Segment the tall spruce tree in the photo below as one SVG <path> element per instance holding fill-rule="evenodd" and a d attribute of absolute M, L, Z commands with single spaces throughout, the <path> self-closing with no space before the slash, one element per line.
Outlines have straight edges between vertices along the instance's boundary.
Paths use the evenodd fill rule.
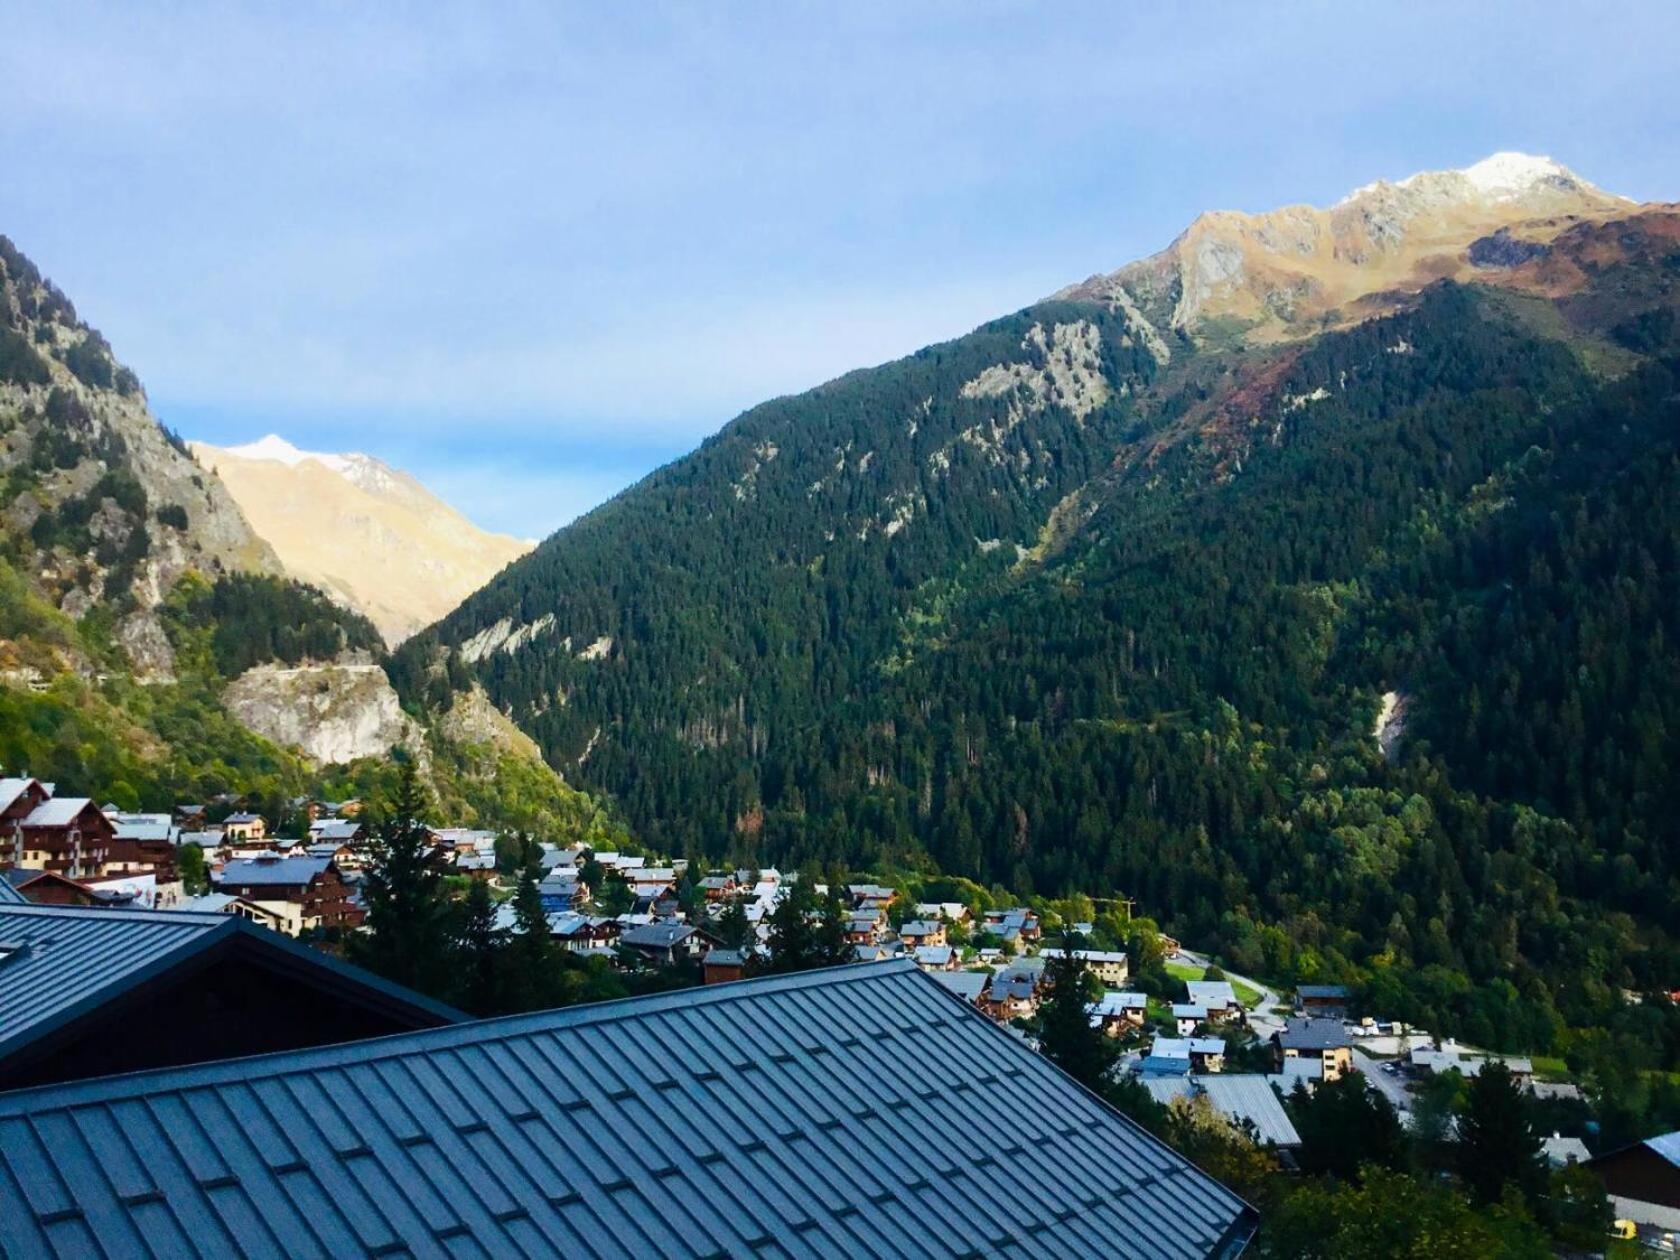
<path fill-rule="evenodd" d="M 785 890 L 769 918 L 770 972 L 784 973 L 845 964 L 856 956 L 845 940 L 845 912 L 837 891 L 832 885 L 827 896 L 819 903 L 810 885 L 800 882 Z"/>
<path fill-rule="evenodd" d="M 1541 1156 L 1541 1140 L 1533 1122 L 1529 1104 L 1505 1063 L 1488 1060 L 1469 1085 L 1464 1108 L 1458 1119 L 1457 1161 L 1459 1174 L 1476 1202 L 1484 1205 L 1500 1201 L 1507 1184 L 1515 1185 L 1532 1203 L 1543 1190 L 1545 1177 Z"/>
<path fill-rule="evenodd" d="M 454 972 L 457 988 L 456 1005 L 477 1015 L 484 1016 L 498 1013 L 502 1010 L 501 971 L 508 933 L 496 926 L 495 907 L 486 882 L 474 880 L 461 906 L 454 943 L 455 963 Z"/>
<path fill-rule="evenodd" d="M 532 859 L 522 870 L 514 899 L 514 934 L 504 954 L 506 962 L 503 972 L 507 1009 L 517 1011 L 544 1009 L 561 1004 L 563 991 L 562 961 L 552 939 L 539 888 L 541 876 L 540 864 Z"/>
<path fill-rule="evenodd" d="M 1050 956 L 1042 977 L 1047 993 L 1039 1008 L 1040 1046 L 1043 1053 L 1070 1075 L 1095 1092 L 1106 1093 L 1109 1073 L 1118 1057 L 1118 1045 L 1090 1022 L 1090 1007 L 1097 996 L 1098 982 L 1086 967 L 1084 960 L 1073 952 L 1077 947 L 1070 932 L 1062 939 L 1061 948 Z"/>
<path fill-rule="evenodd" d="M 447 996 L 451 955 L 450 908 L 444 891 L 444 857 L 432 842 L 425 821 L 427 799 L 413 762 L 404 760 L 399 767 L 396 790 L 387 819 L 377 831 L 372 847 L 372 860 L 363 887 L 368 931 L 351 939 L 351 950 L 355 960 L 382 976 L 434 996 Z"/>

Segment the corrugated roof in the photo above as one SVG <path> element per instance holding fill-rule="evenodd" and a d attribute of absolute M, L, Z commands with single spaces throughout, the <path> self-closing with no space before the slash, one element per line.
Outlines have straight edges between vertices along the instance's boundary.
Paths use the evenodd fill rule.
<path fill-rule="evenodd" d="M 275 885 L 279 886 L 308 885 L 313 878 L 326 870 L 332 859 L 321 857 L 289 857 L 277 859 L 266 858 L 233 860 L 226 863 L 222 871 L 213 876 L 216 883 L 241 886 Z"/>
<path fill-rule="evenodd" d="M 1654 1137 L 1645 1140 L 1645 1145 L 1672 1164 L 1680 1168 L 1680 1129 L 1672 1132 Z"/>
<path fill-rule="evenodd" d="M 781 976 L 477 1023 L 336 1047 L 0 1095 L 0 1252 L 20 1258 L 62 1254 L 583 1254 L 603 1256 L 1051 1255 L 1183 1258 L 1233 1255 L 1252 1231 L 1252 1215 L 1238 1199 L 907 963 Z M 981 1212 L 1004 1169 L 1035 1186 L 1005 1213 Z M 975 1143 L 903 1143 L 905 1130 L 974 1134 Z"/>
<path fill-rule="evenodd" d="M 17 889 L 9 878 L 0 878 L 0 906 L 29 904 L 27 900 Z"/>
<path fill-rule="evenodd" d="M 34 905 L 0 905 L 0 942 L 10 947 L 0 962 L 0 1061 L 7 1060 L 49 1035 L 153 977 L 166 973 L 187 959 L 236 936 L 245 936 L 269 958 L 286 958 L 288 967 L 301 967 L 330 976 L 384 1005 L 422 1013 L 419 1022 L 457 1022 L 465 1017 L 460 1012 L 230 913 Z"/>
<path fill-rule="evenodd" d="M 234 930 L 235 919 L 228 915 L 27 905 L 0 906 L 0 941 L 21 947 L 0 963 L 0 1058 L 11 1053 L 41 1032 L 102 1001 L 113 988 L 129 984 L 167 964 L 181 950 L 201 943 L 209 936 Z"/>
<path fill-rule="evenodd" d="M 1197 1087 L 1204 1092 L 1216 1111 L 1235 1121 L 1253 1123 L 1261 1141 L 1283 1146 L 1296 1146 L 1300 1144 L 1299 1136 L 1267 1078 L 1259 1074 L 1212 1074 L 1196 1078 Z"/>

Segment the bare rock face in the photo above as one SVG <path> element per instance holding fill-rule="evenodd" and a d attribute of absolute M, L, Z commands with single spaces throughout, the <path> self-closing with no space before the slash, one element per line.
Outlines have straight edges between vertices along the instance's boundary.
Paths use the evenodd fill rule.
<path fill-rule="evenodd" d="M 457 695 L 451 708 L 436 721 L 435 730 L 440 737 L 454 744 L 484 746 L 498 753 L 505 753 L 540 762 L 542 758 L 537 744 L 493 704 L 480 684 L 475 683 L 467 692 Z"/>
<path fill-rule="evenodd" d="M 253 731 L 283 745 L 293 746 L 318 763 L 343 764 L 364 757 L 387 755 L 393 747 L 404 746 L 420 752 L 424 733 L 404 711 L 381 665 L 348 661 L 292 667 L 261 664 L 229 682 L 222 701 L 237 720 Z"/>
<path fill-rule="evenodd" d="M 1548 243 L 1569 228 L 1626 214 L 1633 204 L 1589 183 L 1549 158 L 1501 152 L 1460 171 L 1423 172 L 1395 182 L 1380 180 L 1359 189 L 1327 210 L 1298 204 L 1258 214 L 1219 210 L 1201 215 L 1161 253 L 1061 290 L 1056 298 L 1118 302 L 1123 293 L 1127 310 L 1193 339 L 1240 333 L 1250 343 L 1273 342 L 1320 332 L 1327 316 L 1358 303 L 1357 317 L 1368 316 L 1439 279 L 1472 277 L 1490 265 L 1508 268 L 1544 255 Z M 1521 285 L 1521 275 L 1503 281 Z"/>

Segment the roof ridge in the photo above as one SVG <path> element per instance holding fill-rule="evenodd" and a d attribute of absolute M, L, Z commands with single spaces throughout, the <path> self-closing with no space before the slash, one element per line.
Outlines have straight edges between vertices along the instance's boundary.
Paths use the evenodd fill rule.
<path fill-rule="evenodd" d="M 47 918 L 59 917 L 74 918 L 92 915 L 99 915 L 101 920 L 153 922 L 184 926 L 194 925 L 217 926 L 230 917 L 216 912 L 202 911 L 183 911 L 137 907 L 51 905 L 25 901 L 21 904 L 8 902 L 0 905 L 0 914 Z"/>
<path fill-rule="evenodd" d="M 183 1087 L 215 1084 L 245 1078 L 262 1064 L 286 1059 L 294 1065 L 286 1070 L 304 1071 L 398 1058 L 423 1050 L 447 1049 L 481 1040 L 494 1040 L 524 1033 L 596 1025 L 674 1008 L 689 1009 L 834 983 L 861 983 L 903 975 L 926 976 L 912 959 L 902 959 L 881 963 L 857 963 L 629 997 L 498 1017 L 329 1045 L 149 1070 L 0 1092 L 0 1117 L 14 1112 L 34 1094 L 56 1090 L 68 1106 L 115 1094 L 125 1096 L 144 1091 L 135 1087 L 158 1077 L 181 1075 Z M 212 916 L 237 921 L 236 916 Z"/>

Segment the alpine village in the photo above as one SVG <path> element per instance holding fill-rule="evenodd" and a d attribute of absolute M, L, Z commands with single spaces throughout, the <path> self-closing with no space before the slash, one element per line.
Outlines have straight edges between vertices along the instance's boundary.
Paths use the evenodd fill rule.
<path fill-rule="evenodd" d="M 0 236 L 0 1256 L 693 1256 L 1554 1257 L 1674 1254 L 1680 1228 L 1680 208 L 1625 199 L 1548 158 L 1501 151 L 1467 167 L 1375 181 L 1329 206 L 1201 214 L 1160 252 L 1076 283 L 958 338 L 763 404 L 535 546 L 486 531 L 372 456 L 311 454 L 276 436 L 239 448 L 189 443 L 157 421 L 140 378 L 17 242 Z"/>

